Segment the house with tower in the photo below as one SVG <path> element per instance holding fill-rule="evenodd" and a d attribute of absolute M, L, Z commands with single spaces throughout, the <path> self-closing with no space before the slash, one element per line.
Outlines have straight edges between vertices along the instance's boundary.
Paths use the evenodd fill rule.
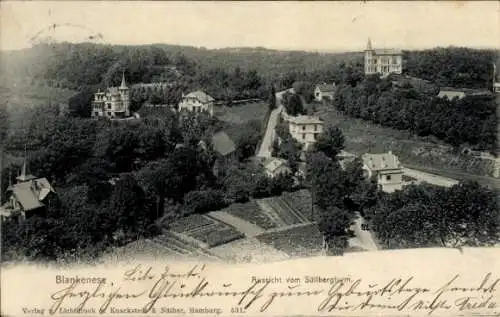
<path fill-rule="evenodd" d="M 384 77 L 388 76 L 390 74 L 402 74 L 403 64 L 402 51 L 398 49 L 373 49 L 372 44 L 369 38 L 365 51 L 365 55 L 364 59 L 365 63 L 365 75 L 369 75 L 378 74 Z"/>
<path fill-rule="evenodd" d="M 124 73 L 122 73 L 122 79 L 120 87 L 109 87 L 106 92 L 99 91 L 94 94 L 94 99 L 92 102 L 92 117 L 103 117 L 111 119 L 122 119 L 130 116 L 130 90 L 126 83 Z"/>
<path fill-rule="evenodd" d="M 5 194 L 6 199 L 4 204 L 0 205 L 0 217 L 4 217 L 15 218 L 20 221 L 35 215 L 40 216 L 45 216 L 47 207 L 48 206 L 57 202 L 57 193 L 46 178 L 39 178 L 28 173 L 28 165 L 26 156 L 20 172 L 20 173 L 16 178 L 16 184 L 11 184 L 13 178 L 9 177 L 9 182 L 10 182 Z"/>

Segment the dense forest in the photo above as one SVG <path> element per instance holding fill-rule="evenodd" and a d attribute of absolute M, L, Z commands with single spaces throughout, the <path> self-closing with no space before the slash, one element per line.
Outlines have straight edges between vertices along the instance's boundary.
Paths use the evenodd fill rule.
<path fill-rule="evenodd" d="M 330 81 L 336 76 L 337 65 L 353 62 L 360 64 L 361 54 L 327 54 L 300 52 L 286 52 L 263 49 L 211 50 L 184 46 L 162 45 L 128 46 L 62 43 L 50 45 L 41 44 L 25 50 L 2 53 L 2 70 L 16 78 L 28 79 L 30 83 L 47 83 L 52 86 L 68 88 L 79 90 L 85 87 L 110 86 L 119 84 L 123 70 L 130 84 L 140 83 L 163 82 L 174 83 L 188 90 L 195 89 L 202 89 L 217 99 L 223 100 L 251 98 L 266 96 L 271 83 L 276 84 L 278 88 L 291 86 L 294 81 L 306 79 L 311 82 Z"/>
<path fill-rule="evenodd" d="M 404 64 L 405 73 L 420 78 L 431 81 L 441 87 L 454 87 L 465 88 L 488 89 L 492 89 L 493 69 L 493 64 L 497 62 L 497 70 L 500 66 L 500 62 L 498 59 L 498 51 L 483 49 L 474 49 L 459 47 L 450 47 L 446 48 L 436 48 L 418 51 L 408 51 L 404 52 L 405 66 Z"/>
<path fill-rule="evenodd" d="M 182 116 L 168 110 L 144 116 L 139 120 L 120 122 L 87 119 L 92 93 L 99 88 L 118 84 L 124 71 L 129 84 L 160 82 L 169 83 L 163 90 L 147 91 L 140 88 L 132 90 L 133 111 L 144 102 L 171 104 L 177 102 L 183 92 L 198 88 L 229 104 L 235 99 L 256 98 L 268 99 L 271 92 L 294 86 L 296 94 L 286 94 L 285 101 L 286 110 L 294 114 L 307 113 L 304 104 L 311 102 L 314 85 L 320 82 L 336 82 L 339 87 L 334 102 L 335 107 L 349 115 L 399 129 L 406 129 L 422 136 L 433 135 L 455 146 L 467 145 L 492 151 L 497 149 L 496 131 L 497 123 L 495 99 L 485 96 L 470 97 L 459 100 L 438 99 L 432 86 L 456 86 L 486 89 L 491 82 L 493 52 L 458 48 L 443 48 L 405 53 L 407 74 L 431 81 L 429 87 L 404 86 L 394 88 L 390 79 L 363 76 L 362 53 L 330 54 L 273 51 L 259 48 L 214 50 L 166 45 L 126 46 L 63 43 L 52 45 L 38 45 L 30 49 L 1 53 L 2 71 L 13 83 L 67 88 L 80 92 L 68 101 L 72 116 L 61 116 L 58 105 L 49 105 L 29 110 L 26 114 L 32 121 L 22 130 L 0 131 L 2 143 L 7 151 L 19 156 L 26 145 L 29 150 L 29 168 L 32 174 L 48 178 L 58 191 L 61 201 L 48 209 L 47 217 L 33 217 L 20 224 L 8 221 L 2 223 L 3 259 L 22 256 L 34 259 L 52 259 L 82 255 L 96 256 L 109 246 L 121 245 L 137 238 L 156 234 L 174 219 L 196 212 L 204 212 L 254 197 L 264 197 L 293 189 L 293 179 L 288 175 L 269 180 L 260 166 L 249 160 L 259 142 L 260 124 L 253 122 L 241 127 L 245 132 L 235 141 L 239 160 L 218 177 L 212 173 L 215 155 L 210 144 L 211 135 L 224 127 L 217 118 Z M 345 248 L 356 209 L 369 217 L 382 242 L 388 247 L 423 246 L 439 243 L 443 245 L 475 245 L 486 244 L 498 229 L 498 214 L 493 193 L 475 184 L 464 183 L 449 189 L 414 186 L 395 194 L 385 195 L 378 190 L 375 183 L 362 177 L 361 163 L 358 159 L 342 169 L 337 157 L 344 144 L 342 131 L 330 127 L 307 155 L 306 185 L 311 189 L 318 212 L 319 226 L 333 252 L 340 253 Z M 275 155 L 288 160 L 294 171 L 298 169 L 300 148 L 281 123 L 276 130 L 283 142 L 274 146 Z M 14 164 L 3 170 L 2 193 L 21 167 Z M 423 211 L 424 216 L 413 231 L 405 230 Z M 424 238 L 420 237 L 418 228 L 431 228 Z M 5 115 L 0 107 L 0 128 L 4 128 Z M 199 146 L 201 140 L 210 145 L 205 149 Z"/>
<path fill-rule="evenodd" d="M 437 187 L 430 185 L 409 186 L 400 191 L 387 195 L 380 195 L 377 203 L 367 209 L 366 216 L 370 220 L 379 239 L 386 248 L 445 247 L 478 246 L 492 246 L 499 242 L 500 221 L 496 193 L 475 183 L 463 182 L 450 188 Z"/>
<path fill-rule="evenodd" d="M 339 87 L 334 99 L 334 105 L 337 109 L 350 116 L 367 120 L 386 126 L 402 130 L 409 130 L 420 136 L 432 135 L 456 147 L 466 145 L 479 149 L 495 152 L 497 148 L 497 120 L 496 111 L 497 107 L 495 97 L 487 95 L 469 96 L 462 99 L 456 99 L 439 98 L 435 95 L 409 85 L 402 87 L 393 87 L 391 78 L 380 79 L 376 76 L 370 76 L 356 86 L 343 85 Z"/>
<path fill-rule="evenodd" d="M 223 123 L 216 119 L 201 115 L 195 117 L 191 115 L 183 116 L 165 109 L 160 113 L 153 113 L 138 120 L 119 122 L 60 116 L 57 107 L 46 106 L 33 109 L 30 117 L 34 118 L 25 131 L 9 134 L 5 140 L 5 146 L 12 153 L 18 153 L 25 145 L 29 148 L 28 167 L 30 174 L 48 178 L 59 194 L 59 203 L 47 207 L 47 217 L 31 217 L 19 224 L 10 220 L 2 223 L 3 259 L 26 257 L 30 259 L 53 259 L 97 256 L 108 247 L 123 244 L 138 238 L 156 234 L 174 220 L 194 212 L 201 213 L 220 208 L 234 202 L 243 202 L 252 197 L 264 197 L 292 190 L 293 181 L 289 174 L 270 180 L 260 165 L 248 160 L 248 156 L 252 155 L 259 140 L 253 132 L 259 131 L 260 126 L 251 122 L 241 128 L 249 131 L 235 140 L 239 160 L 226 167 L 225 173 L 214 175 L 213 166 L 217 157 L 211 143 L 211 135 L 223 127 Z M 12 164 L 3 170 L 2 193 L 19 173 L 20 165 Z M 207 146 L 202 148 L 199 141 L 204 141 Z"/>

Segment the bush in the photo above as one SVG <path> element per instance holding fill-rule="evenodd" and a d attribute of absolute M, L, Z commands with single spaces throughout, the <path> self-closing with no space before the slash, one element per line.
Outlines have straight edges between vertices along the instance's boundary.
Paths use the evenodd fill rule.
<path fill-rule="evenodd" d="M 184 198 L 183 211 L 184 215 L 189 215 L 195 213 L 205 213 L 211 211 L 220 209 L 228 205 L 224 198 L 224 194 L 221 190 L 217 190 L 207 189 L 209 190 L 192 191 L 186 194 Z"/>

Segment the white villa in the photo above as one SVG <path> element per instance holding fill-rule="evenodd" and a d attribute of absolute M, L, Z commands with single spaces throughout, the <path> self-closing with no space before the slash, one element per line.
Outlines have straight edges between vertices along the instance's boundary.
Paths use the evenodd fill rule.
<path fill-rule="evenodd" d="M 179 104 L 179 111 L 188 111 L 196 113 L 206 112 L 213 116 L 214 108 L 214 98 L 210 96 L 202 91 L 198 90 L 190 93 L 186 95 L 183 95 L 181 102 Z"/>
<path fill-rule="evenodd" d="M 130 105 L 130 91 L 126 84 L 124 74 L 122 74 L 122 81 L 120 87 L 112 87 L 108 88 L 106 92 L 97 91 L 94 95 L 94 99 L 92 102 L 92 110 L 91 117 L 104 117 L 112 119 L 125 118 L 129 117 L 130 113 L 129 109 Z"/>
<path fill-rule="evenodd" d="M 324 129 L 324 122 L 318 117 L 301 115 L 296 117 L 290 116 L 287 119 L 289 126 L 289 131 L 292 137 L 296 140 L 303 145 L 303 149 L 306 150 L 312 145 L 316 142 L 318 135 L 322 133 Z"/>
<path fill-rule="evenodd" d="M 384 77 L 392 73 L 395 74 L 402 74 L 403 62 L 402 51 L 398 49 L 373 49 L 370 38 L 368 40 L 367 47 L 365 51 L 365 75 L 379 74 Z"/>
<path fill-rule="evenodd" d="M 379 185 L 383 191 L 390 193 L 402 189 L 403 182 L 402 178 L 403 174 L 403 170 L 397 156 L 392 153 L 392 150 L 387 153 L 379 154 L 371 154 L 367 153 L 362 156 L 363 168 L 366 177 L 369 178 L 376 176 Z"/>

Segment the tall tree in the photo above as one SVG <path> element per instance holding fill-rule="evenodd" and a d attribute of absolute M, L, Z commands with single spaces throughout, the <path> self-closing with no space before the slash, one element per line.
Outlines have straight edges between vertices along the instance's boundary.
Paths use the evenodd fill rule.
<path fill-rule="evenodd" d="M 319 136 L 317 141 L 314 146 L 315 150 L 322 152 L 327 156 L 332 159 L 336 160 L 337 155 L 344 149 L 344 144 L 345 140 L 342 132 L 339 128 L 335 126 L 331 126 L 326 129 L 326 131 Z"/>

